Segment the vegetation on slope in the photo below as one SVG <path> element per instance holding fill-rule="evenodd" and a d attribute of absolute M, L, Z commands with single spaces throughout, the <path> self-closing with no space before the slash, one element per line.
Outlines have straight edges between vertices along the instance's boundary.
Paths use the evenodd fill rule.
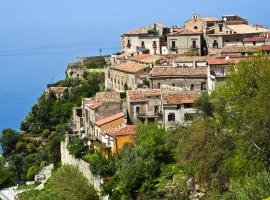
<path fill-rule="evenodd" d="M 33 106 L 32 110 L 25 118 L 21 125 L 21 133 L 8 129 L 3 130 L 0 141 L 3 147 L 3 155 L 9 164 L 9 168 L 15 175 L 15 180 L 19 182 L 27 180 L 32 180 L 35 174 L 45 165 L 53 162 L 55 166 L 58 166 L 60 159 L 60 141 L 64 138 L 64 134 L 69 130 L 69 123 L 72 112 L 72 108 L 81 104 L 81 98 L 86 97 L 94 96 L 96 92 L 104 89 L 104 74 L 100 73 L 90 73 L 86 80 L 68 79 L 47 86 L 49 87 L 53 86 L 72 87 L 71 92 L 65 94 L 63 98 L 57 100 L 54 94 L 50 94 L 47 98 L 43 93 L 36 105 Z"/>
<path fill-rule="evenodd" d="M 60 168 L 54 173 L 53 173 L 51 177 L 46 184 L 44 190 L 40 191 L 33 190 L 23 193 L 19 196 L 20 200 L 48 200 L 46 199 L 55 200 L 93 200 L 98 199 L 97 193 L 87 179 L 79 172 L 77 168 L 72 166 L 66 165 Z"/>

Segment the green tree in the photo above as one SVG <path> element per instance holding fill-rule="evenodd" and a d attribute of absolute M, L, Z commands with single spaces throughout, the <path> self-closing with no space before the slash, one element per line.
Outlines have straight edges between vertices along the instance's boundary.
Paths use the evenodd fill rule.
<path fill-rule="evenodd" d="M 17 142 L 18 142 L 20 137 L 19 133 L 11 129 L 4 129 L 1 136 L 0 141 L 2 145 L 3 155 L 5 157 L 9 157 L 12 152 L 13 154 L 16 147 Z"/>

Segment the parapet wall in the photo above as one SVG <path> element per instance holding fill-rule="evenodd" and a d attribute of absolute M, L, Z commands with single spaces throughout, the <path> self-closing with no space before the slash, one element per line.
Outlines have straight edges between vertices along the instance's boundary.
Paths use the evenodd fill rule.
<path fill-rule="evenodd" d="M 103 183 L 103 179 L 101 177 L 93 175 L 91 171 L 90 172 L 89 164 L 81 159 L 77 159 L 72 155 L 69 152 L 67 148 L 67 147 L 69 143 L 69 136 L 67 135 L 64 142 L 62 140 L 61 145 L 61 162 L 62 164 L 71 165 L 78 167 L 79 171 L 85 176 L 94 187 L 96 191 L 100 192 L 101 190 L 101 184 Z M 100 197 L 101 200 L 108 200 L 108 196 L 104 197 Z"/>

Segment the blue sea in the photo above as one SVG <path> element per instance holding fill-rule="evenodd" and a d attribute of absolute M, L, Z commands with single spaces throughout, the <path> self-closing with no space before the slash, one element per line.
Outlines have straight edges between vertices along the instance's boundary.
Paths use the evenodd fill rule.
<path fill-rule="evenodd" d="M 31 108 L 36 102 L 48 83 L 52 83 L 65 78 L 65 71 L 67 63 L 73 62 L 79 57 L 86 56 L 99 55 L 99 50 L 101 47 L 103 56 L 104 55 L 116 52 L 120 50 L 119 34 L 117 31 L 105 39 L 104 35 L 100 34 L 101 30 L 90 30 L 84 29 L 76 31 L 71 31 L 72 28 L 62 28 L 50 30 L 43 28 L 31 30 L 27 28 L 18 30 L 15 27 L 14 30 L 0 30 L 0 116 L 0 131 L 5 128 L 11 128 L 19 131 L 20 124 Z"/>

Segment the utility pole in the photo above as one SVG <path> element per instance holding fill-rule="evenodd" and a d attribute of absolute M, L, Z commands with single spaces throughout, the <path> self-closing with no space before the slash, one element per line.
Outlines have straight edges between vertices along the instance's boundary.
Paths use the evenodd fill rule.
<path fill-rule="evenodd" d="M 102 53 L 102 48 L 100 48 L 99 50 L 100 58 Z"/>

